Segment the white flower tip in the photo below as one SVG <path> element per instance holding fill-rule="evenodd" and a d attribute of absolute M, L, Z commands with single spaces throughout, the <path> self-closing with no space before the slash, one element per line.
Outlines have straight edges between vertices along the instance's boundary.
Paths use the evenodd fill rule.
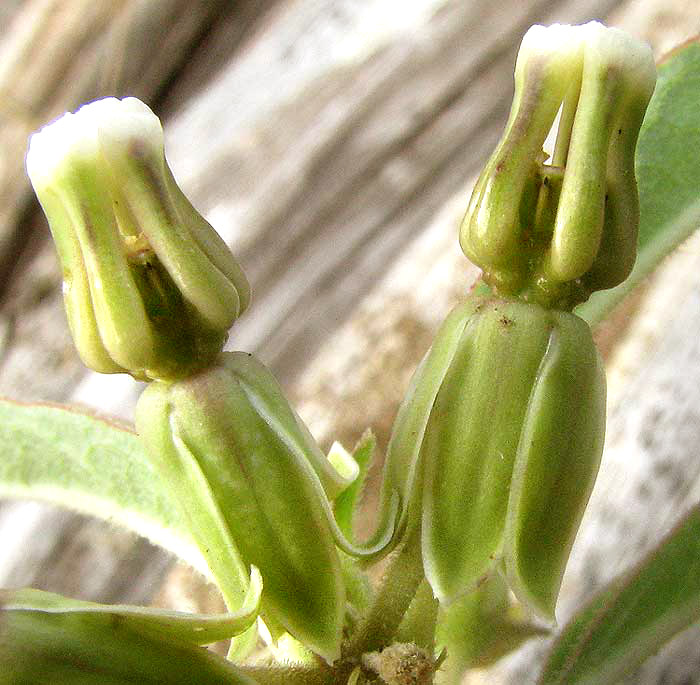
<path fill-rule="evenodd" d="M 533 55 L 546 56 L 555 53 L 574 51 L 579 48 L 582 40 L 582 26 L 578 26 L 562 24 L 555 24 L 548 26 L 534 25 L 526 32 L 521 43 L 520 51 Z M 599 22 L 590 22 L 587 26 Z"/>
<path fill-rule="evenodd" d="M 637 91 L 641 99 L 648 100 L 653 90 L 656 79 L 656 67 L 650 46 L 617 28 L 605 26 L 596 20 L 582 25 L 566 25 L 556 24 L 549 26 L 534 25 L 528 30 L 521 43 L 516 71 L 522 71 L 527 63 L 553 64 L 560 78 L 564 78 L 568 72 L 570 76 L 581 72 L 589 62 L 602 66 L 606 69 L 615 68 L 629 88 Z"/>
<path fill-rule="evenodd" d="M 109 109 L 105 106 L 99 110 L 95 110 L 95 121 L 98 129 L 100 144 L 105 145 L 127 145 L 130 141 L 139 140 L 162 150 L 163 142 L 163 132 L 161 124 L 158 118 L 147 105 L 135 98 L 130 97 L 122 100 L 116 100 L 111 98 L 91 104 L 110 103 Z"/>
<path fill-rule="evenodd" d="M 646 43 L 631 36 L 624 31 L 614 27 L 606 27 L 597 22 L 592 22 L 582 27 L 588 30 L 588 36 L 586 40 L 586 47 L 589 53 L 594 53 L 599 60 L 612 67 L 618 67 L 625 76 L 625 81 L 629 84 L 633 84 L 649 97 L 654 87 L 656 80 L 656 65 L 651 47 Z"/>
<path fill-rule="evenodd" d="M 582 61 L 584 36 L 579 26 L 555 24 L 549 26 L 535 25 L 530 28 L 523 37 L 518 54 L 516 64 L 516 81 L 525 78 L 525 72 L 532 66 L 538 65 L 536 73 L 538 79 L 545 76 L 538 69 L 543 68 L 548 72 L 557 73 L 561 76 L 565 74 L 572 75 L 580 70 Z"/>
<path fill-rule="evenodd" d="M 136 138 L 162 148 L 163 131 L 159 120 L 146 104 L 133 97 L 120 100 L 111 96 L 82 106 L 74 113 L 66 113 L 31 136 L 26 161 L 27 172 L 35 188 L 43 187 L 52 182 L 63 164 L 72 160 L 95 161 L 99 155 L 101 144 L 125 143 Z"/>
<path fill-rule="evenodd" d="M 69 158 L 94 159 L 98 153 L 96 130 L 92 127 L 86 127 L 78 114 L 66 113 L 55 121 L 45 126 L 30 137 L 28 152 L 26 158 L 26 164 L 27 172 L 35 188 L 42 187 L 51 183 L 62 164 Z"/>

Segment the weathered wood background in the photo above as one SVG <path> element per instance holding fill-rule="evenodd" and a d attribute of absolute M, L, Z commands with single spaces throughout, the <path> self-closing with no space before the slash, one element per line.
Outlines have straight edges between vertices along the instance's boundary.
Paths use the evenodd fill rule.
<path fill-rule="evenodd" d="M 84 370 L 73 351 L 61 307 L 60 275 L 44 220 L 30 194 L 22 163 L 28 134 L 65 110 L 104 94 L 136 95 L 149 102 L 165 121 L 168 156 L 177 178 L 199 208 L 234 247 L 253 284 L 255 305 L 232 331 L 230 346 L 256 352 L 278 375 L 319 440 L 326 446 L 336 437 L 349 444 L 370 424 L 384 446 L 400 395 L 442 318 L 476 276 L 456 244 L 456 227 L 475 176 L 502 129 L 512 94 L 512 67 L 520 38 L 530 24 L 604 19 L 650 41 L 658 55 L 700 29 L 697 0 L 340 0 L 3 0 L 0 11 L 0 393 L 24 399 L 81 402 L 129 418 L 139 388 L 127 377 L 99 377 Z M 700 242 L 691 240 L 599 334 L 610 367 L 610 422 L 603 468 L 567 574 L 559 615 L 561 621 L 595 587 L 630 564 L 700 495 L 700 276 Z M 217 601 L 191 574 L 141 539 L 37 502 L 10 501 L 0 504 L 0 586 L 30 585 L 101 601 L 166 602 L 185 608 Z M 629 683 L 700 684 L 700 631 L 692 628 L 630 678 Z M 490 671 L 471 675 L 469 683 L 532 683 L 545 642 L 536 642 Z"/>

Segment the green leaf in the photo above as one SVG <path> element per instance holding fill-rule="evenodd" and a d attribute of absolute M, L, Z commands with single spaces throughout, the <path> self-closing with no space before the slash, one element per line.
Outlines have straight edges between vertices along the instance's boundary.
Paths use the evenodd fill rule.
<path fill-rule="evenodd" d="M 700 505 L 697 505 L 638 567 L 616 579 L 585 607 L 574 616 L 557 640 L 549 656 L 539 681 L 539 685 L 604 685 L 614 682 L 655 652 L 674 635 L 700 619 Z"/>
<path fill-rule="evenodd" d="M 636 168 L 640 200 L 640 220 L 637 262 L 632 273 L 625 282 L 615 288 L 593 294 L 589 301 L 577 308 L 576 313 L 593 325 L 603 319 L 617 303 L 651 273 L 657 264 L 700 226 L 700 154 L 700 112 L 698 96 L 700 89 L 700 37 L 681 45 L 664 59 L 659 66 L 657 86 L 651 101 L 641 130 L 636 153 Z"/>
<path fill-rule="evenodd" d="M 179 685 L 255 685 L 253 681 L 222 658 L 207 650 L 182 641 L 134 629 L 131 617 L 107 611 L 66 610 L 62 611 L 4 606 L 0 605 L 0 685 L 33 685 L 39 683 L 69 685 Z"/>
<path fill-rule="evenodd" d="M 194 645 L 204 645 L 230 638 L 243 632 L 251 626 L 257 617 L 262 589 L 262 579 L 258 570 L 253 568 L 250 590 L 239 612 L 214 615 L 193 614 L 155 608 L 125 605 L 107 605 L 73 599 L 52 593 L 33 589 L 0 590 L 0 605 L 3 611 L 30 611 L 47 614 L 69 614 L 84 616 L 89 623 L 93 614 L 111 617 L 112 622 L 157 639 L 173 640 Z"/>
<path fill-rule="evenodd" d="M 180 509 L 153 468 L 138 437 L 127 428 L 76 409 L 38 404 L 24 404 L 0 398 L 0 496 L 37 498 L 115 523 L 134 531 L 173 553 L 207 575 L 211 575 L 180 513 Z"/>
<path fill-rule="evenodd" d="M 143 536 L 174 554 L 217 582 L 229 609 L 239 607 L 247 589 L 247 571 L 237 559 L 235 549 L 225 548 L 230 552 L 225 575 L 210 568 L 200 552 L 179 502 L 174 500 L 174 491 L 158 474 L 139 437 L 128 428 L 77 409 L 39 404 L 25 404 L 0 398 L 0 496 L 38 498 L 121 525 Z M 255 639 L 256 631 L 252 629 L 244 636 L 233 640 L 231 657 L 243 655 Z"/>
<path fill-rule="evenodd" d="M 352 484 L 343 491 L 335 500 L 334 511 L 336 520 L 341 531 L 350 539 L 354 539 L 357 532 L 355 528 L 355 516 L 362 497 L 368 471 L 372 463 L 374 452 L 376 448 L 376 438 L 369 428 L 363 434 L 353 450 L 352 457 L 360 470 Z"/>

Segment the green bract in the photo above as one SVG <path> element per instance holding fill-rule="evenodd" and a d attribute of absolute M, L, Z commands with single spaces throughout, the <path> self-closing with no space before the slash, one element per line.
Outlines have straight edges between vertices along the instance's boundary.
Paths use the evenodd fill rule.
<path fill-rule="evenodd" d="M 345 593 L 336 543 L 347 553 L 357 556 L 373 556 L 386 547 L 394 528 L 392 524 L 372 544 L 359 548 L 344 538 L 335 521 L 328 501 L 348 485 L 333 468 L 284 397 L 281 389 L 267 369 L 248 353 L 223 353 L 211 368 L 176 382 L 153 382 L 141 396 L 136 411 L 136 425 L 156 465 L 191 524 L 202 553 L 223 590 L 232 581 L 228 560 L 240 555 L 244 562 L 259 567 L 263 578 L 262 613 L 330 662 L 338 657 L 345 610 Z"/>
<path fill-rule="evenodd" d="M 639 209 L 634 170 L 634 151 L 644 113 L 654 88 L 656 73 L 651 49 L 620 31 L 592 22 L 583 26 L 532 26 L 523 39 L 515 70 L 515 96 L 510 117 L 501 141 L 477 181 L 460 232 L 460 243 L 467 257 L 484 270 L 484 279 L 500 293 L 566 309 L 586 300 L 592 291 L 613 287 L 625 279 L 635 263 Z M 561 114 L 554 153 L 549 161 L 541 149 L 561 107 Z"/>
<path fill-rule="evenodd" d="M 424 571 L 437 597 L 448 604 L 472 588 L 503 556 L 508 579 L 516 595 L 541 615 L 551 618 L 568 554 L 596 476 L 602 451 L 605 421 L 605 385 L 603 367 L 586 323 L 572 314 L 512 300 L 475 298 L 458 307 L 447 319 L 418 371 L 395 423 L 387 459 L 387 482 L 400 489 L 411 503 L 405 525 L 421 525 Z"/>
<path fill-rule="evenodd" d="M 74 340 L 83 361 L 96 371 L 107 373 L 127 372 L 140 379 L 180 377 L 206 365 L 220 352 L 231 324 L 248 305 L 250 294 L 245 276 L 223 241 L 181 193 L 165 161 L 162 129 L 158 119 L 145 104 L 133 98 L 121 100 L 109 98 L 83 106 L 76 114 L 69 113 L 32 136 L 26 164 L 29 175 L 49 222 L 63 268 L 65 305 Z"/>

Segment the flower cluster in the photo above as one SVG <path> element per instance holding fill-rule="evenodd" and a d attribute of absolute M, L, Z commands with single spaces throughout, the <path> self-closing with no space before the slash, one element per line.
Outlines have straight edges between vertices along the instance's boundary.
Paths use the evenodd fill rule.
<path fill-rule="evenodd" d="M 126 372 L 151 382 L 137 405 L 136 424 L 155 470 L 163 480 L 230 607 L 245 594 L 252 566 L 263 578 L 260 612 L 272 634 L 287 632 L 329 663 L 345 658 L 344 669 L 358 669 L 361 655 L 343 652 L 343 637 L 358 620 L 349 607 L 350 585 L 364 575 L 352 558 L 374 559 L 398 545 L 421 565 L 417 575 L 445 608 L 499 569 L 517 598 L 539 616 L 553 619 L 564 569 L 600 463 L 605 431 L 605 380 L 603 366 L 588 325 L 572 311 L 595 290 L 612 287 L 626 278 L 635 262 L 639 210 L 634 171 L 634 153 L 639 130 L 656 78 L 650 50 L 622 33 L 594 22 L 581 26 L 532 27 L 523 40 L 515 72 L 515 99 L 504 135 L 477 182 L 459 233 L 464 253 L 482 269 L 491 294 L 473 294 L 449 315 L 416 373 L 395 422 L 384 468 L 381 523 L 371 541 L 357 545 L 334 517 L 334 500 L 345 490 L 347 504 L 357 468 L 350 458 L 338 468 L 324 455 L 268 370 L 248 352 L 221 353 L 230 327 L 248 305 L 251 294 L 244 274 L 225 244 L 180 191 L 165 160 L 161 124 L 149 108 L 133 98 L 100 100 L 64 117 L 32 137 L 26 168 L 50 223 L 63 269 L 65 305 L 76 345 L 86 365 L 105 373 Z M 556 142 L 550 158 L 542 147 L 559 114 Z"/>

